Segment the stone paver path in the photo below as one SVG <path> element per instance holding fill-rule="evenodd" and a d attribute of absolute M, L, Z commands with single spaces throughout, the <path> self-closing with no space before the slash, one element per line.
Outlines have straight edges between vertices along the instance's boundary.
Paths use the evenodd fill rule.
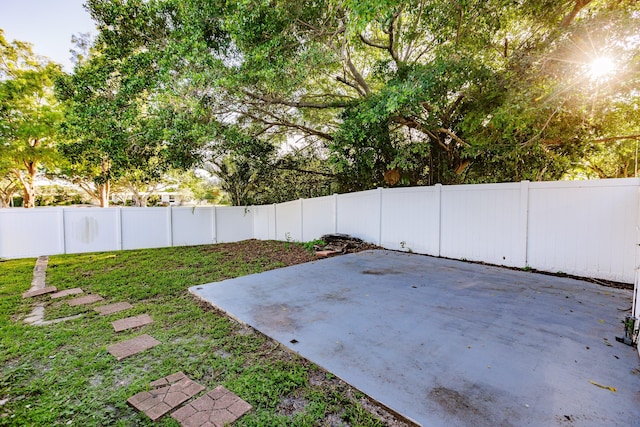
<path fill-rule="evenodd" d="M 142 315 L 120 319 L 111 323 L 115 331 L 118 332 L 139 327 L 149 324 L 153 323 L 153 319 L 147 314 L 142 314 Z"/>
<path fill-rule="evenodd" d="M 121 360 L 125 358 L 136 354 L 161 344 L 161 342 L 152 337 L 147 334 L 144 334 L 137 337 L 118 343 L 112 345 L 107 348 L 108 352 L 114 356 L 117 360 Z"/>
<path fill-rule="evenodd" d="M 176 420 L 184 427 L 222 427 L 235 421 L 251 409 L 251 405 L 226 389 L 222 386 L 218 386 L 213 390 L 203 396 L 175 411 L 171 416 Z"/>
<path fill-rule="evenodd" d="M 119 302 L 115 303 L 96 307 L 95 306 L 94 311 L 98 312 L 102 316 L 107 315 L 133 308 L 131 304 L 127 302 Z"/>
<path fill-rule="evenodd" d="M 39 256 L 34 267 L 33 277 L 31 285 L 31 289 L 38 288 L 45 288 L 45 283 L 46 271 L 48 264 L 48 256 Z"/>
<path fill-rule="evenodd" d="M 50 293 L 56 292 L 57 288 L 54 286 L 48 286 L 50 287 L 37 288 L 35 289 L 33 288 L 26 292 L 22 294 L 22 298 L 28 298 L 45 294 Z"/>
<path fill-rule="evenodd" d="M 155 421 L 173 409 L 205 389 L 205 387 L 190 379 L 183 372 L 179 372 L 151 383 L 150 387 L 158 387 L 154 390 L 141 392 L 129 398 L 127 402 L 138 410 L 143 412 L 150 418 Z"/>
<path fill-rule="evenodd" d="M 171 416 L 184 427 L 223 427 L 235 421 L 251 409 L 251 405 L 226 389 L 221 385 L 203 396 L 175 411 Z M 152 382 L 150 386 L 153 390 L 140 392 L 128 399 L 127 403 L 144 413 L 154 422 L 204 390 L 205 387 L 190 379 L 182 371 Z M 32 285 L 29 291 L 23 293 L 22 297 L 27 298 L 49 293 L 55 299 L 83 293 L 81 288 L 73 288 L 58 292 L 55 286 L 45 287 L 45 277 L 48 257 L 39 257 L 35 267 Z M 111 345 L 107 349 L 118 361 L 159 345 L 162 343 L 146 333 L 137 337 Z M 147 313 L 118 320 L 111 323 L 116 333 L 155 322 Z M 81 317 L 83 314 L 47 321 L 43 321 L 45 305 L 39 302 L 24 322 L 36 325 L 45 325 Z M 134 307 L 129 302 L 119 302 L 93 308 L 102 316 L 117 313 Z M 105 299 L 96 293 L 68 300 L 69 306 L 92 304 Z"/>
<path fill-rule="evenodd" d="M 65 297 L 70 295 L 74 295 L 83 293 L 83 290 L 79 288 L 73 288 L 51 294 L 49 298 L 54 299 Z"/>
<path fill-rule="evenodd" d="M 102 301 L 104 298 L 99 295 L 95 294 L 90 294 L 92 295 L 87 295 L 82 297 L 76 298 L 73 299 L 68 301 L 69 306 L 74 306 L 91 304 L 100 301 Z"/>

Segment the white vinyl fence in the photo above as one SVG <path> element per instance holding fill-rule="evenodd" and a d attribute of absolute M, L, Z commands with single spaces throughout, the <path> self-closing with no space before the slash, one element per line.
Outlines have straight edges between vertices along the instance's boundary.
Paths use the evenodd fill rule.
<path fill-rule="evenodd" d="M 56 254 L 230 242 L 253 238 L 301 241 L 314 240 L 327 233 L 347 233 L 386 248 L 515 267 L 529 267 L 540 270 L 633 283 L 640 253 L 638 249 L 639 199 L 640 179 L 612 179 L 590 181 L 536 182 L 381 189 L 309 199 L 303 199 L 273 205 L 240 207 L 108 208 L 72 208 L 0 209 L 0 258 L 14 258 Z"/>

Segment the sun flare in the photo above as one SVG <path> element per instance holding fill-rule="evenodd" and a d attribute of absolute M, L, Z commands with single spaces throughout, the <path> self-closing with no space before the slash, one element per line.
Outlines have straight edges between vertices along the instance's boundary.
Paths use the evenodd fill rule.
<path fill-rule="evenodd" d="M 608 57 L 598 57 L 592 61 L 589 65 L 589 75 L 591 79 L 596 80 L 603 79 L 611 75 L 615 70 L 615 65 L 612 59 Z"/>

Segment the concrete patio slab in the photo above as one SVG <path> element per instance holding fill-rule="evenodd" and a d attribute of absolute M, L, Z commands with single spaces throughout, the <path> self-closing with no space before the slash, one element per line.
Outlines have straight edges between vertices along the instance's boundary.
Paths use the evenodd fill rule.
<path fill-rule="evenodd" d="M 94 308 L 94 311 L 98 312 L 102 316 L 117 313 L 129 309 L 133 308 L 133 305 L 127 302 L 117 302 L 119 303 L 114 303 L 106 305 L 99 306 Z"/>
<path fill-rule="evenodd" d="M 366 251 L 190 288 L 192 292 L 237 319 L 252 326 L 333 373 L 381 403 L 424 426 L 578 426 L 631 425 L 640 421 L 640 361 L 635 350 L 614 340 L 623 333 L 621 321 L 631 305 L 631 291 L 603 287 L 583 281 L 392 251 Z"/>
<path fill-rule="evenodd" d="M 184 427 L 223 427 L 232 423 L 251 409 L 251 405 L 246 402 L 239 397 L 222 386 L 218 386 L 213 390 L 203 396 L 175 411 L 171 416 Z"/>
<path fill-rule="evenodd" d="M 115 357 L 118 361 L 130 356 L 134 355 L 161 344 L 161 342 L 147 334 L 143 334 L 134 338 L 117 343 L 112 345 L 107 348 L 107 351 Z"/>

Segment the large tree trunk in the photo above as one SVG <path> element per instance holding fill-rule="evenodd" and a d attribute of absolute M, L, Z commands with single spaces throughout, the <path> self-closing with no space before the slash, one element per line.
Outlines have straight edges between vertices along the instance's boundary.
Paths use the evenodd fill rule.
<path fill-rule="evenodd" d="M 15 174 L 22 186 L 23 190 L 23 208 L 35 208 L 35 186 L 34 181 L 37 168 L 37 163 L 33 161 L 25 161 L 26 176 L 21 170 L 15 170 Z"/>
<path fill-rule="evenodd" d="M 109 206 L 110 184 L 111 183 L 107 181 L 106 183 L 98 185 L 97 191 L 99 196 L 99 200 L 100 206 L 105 208 Z"/>

